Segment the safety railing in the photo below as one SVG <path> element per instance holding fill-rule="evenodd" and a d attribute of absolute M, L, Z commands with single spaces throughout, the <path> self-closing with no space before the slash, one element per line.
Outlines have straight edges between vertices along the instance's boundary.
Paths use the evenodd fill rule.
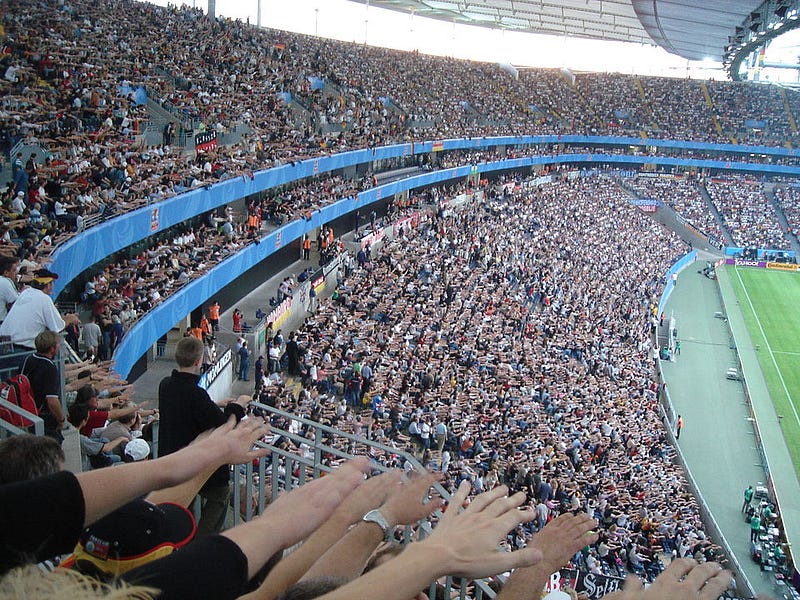
<path fill-rule="evenodd" d="M 42 418 L 21 408 L 17 405 L 4 399 L 0 398 L 0 408 L 3 408 L 29 422 L 31 425 L 27 427 L 20 427 L 0 418 L 0 439 L 16 435 L 28 433 L 32 433 L 36 435 L 44 435 L 44 422 Z"/>
<path fill-rule="evenodd" d="M 347 433 L 326 425 L 258 403 L 252 403 L 250 408 L 271 422 L 271 440 L 258 445 L 270 450 L 270 454 L 258 461 L 241 466 L 235 473 L 233 492 L 234 524 L 255 518 L 278 496 L 335 469 L 338 464 L 356 456 L 366 456 L 373 459 L 375 473 L 389 471 L 383 462 L 393 462 L 400 465 L 410 463 L 416 471 L 423 468 L 416 458 L 402 450 L 369 440 L 360 435 Z M 488 580 L 470 580 L 449 576 L 430 585 L 429 597 L 439 597 L 482 600 L 496 595 Z M 416 526 L 406 526 L 401 534 L 404 543 L 426 537 L 441 514 L 438 510 L 431 518 L 421 522 Z M 447 501 L 451 495 L 437 482 L 433 487 Z"/>

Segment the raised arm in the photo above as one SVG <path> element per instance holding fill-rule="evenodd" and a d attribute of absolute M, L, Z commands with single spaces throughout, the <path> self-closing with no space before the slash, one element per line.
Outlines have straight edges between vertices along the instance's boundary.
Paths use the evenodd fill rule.
<path fill-rule="evenodd" d="M 267 450 L 253 450 L 253 443 L 267 432 L 266 426 L 258 420 L 246 420 L 237 427 L 232 417 L 222 426 L 216 429 L 207 437 L 177 452 L 155 460 L 129 463 L 110 469 L 93 470 L 76 475 L 85 500 L 85 524 L 90 524 L 123 504 L 150 491 L 180 484 L 211 468 L 217 468 L 226 464 L 242 464 L 265 455 Z"/>
<path fill-rule="evenodd" d="M 436 578 L 448 574 L 473 578 L 492 575 L 515 568 L 532 565 L 541 559 L 541 552 L 533 547 L 511 552 L 500 552 L 498 545 L 508 532 L 519 524 L 533 520 L 536 514 L 529 510 L 517 510 L 526 497 L 521 493 L 506 497 L 507 487 L 501 486 L 480 495 L 460 514 L 458 509 L 466 499 L 470 489 L 470 483 L 466 481 L 459 487 L 442 519 L 429 537 L 408 547 L 402 554 L 354 581 L 321 597 L 325 600 L 349 600 L 353 598 L 380 598 L 384 600 L 407 600 Z"/>
<path fill-rule="evenodd" d="M 542 560 L 536 564 L 515 570 L 497 596 L 497 600 L 538 600 L 550 576 L 564 566 L 581 548 L 596 541 L 598 536 L 591 531 L 598 523 L 584 512 L 577 515 L 568 513 L 561 515 L 549 523 L 531 539 L 530 545 L 540 550 L 542 554 Z"/>
<path fill-rule="evenodd" d="M 384 474 L 372 477 L 352 491 L 328 519 L 306 539 L 302 546 L 278 563 L 270 572 L 259 589 L 244 597 L 250 600 L 272 600 L 303 577 L 322 555 L 347 534 L 348 528 L 359 521 L 367 511 L 380 505 L 390 492 L 394 484 L 400 480 L 401 472 L 391 471 Z"/>
<path fill-rule="evenodd" d="M 361 575 L 371 555 L 384 539 L 383 530 L 376 523 L 362 521 L 349 530 L 346 536 L 329 549 L 301 579 L 306 580 L 324 576 L 331 576 L 351 580 Z M 442 506 L 442 500 L 436 496 L 425 502 L 430 488 L 435 481 L 435 476 L 428 474 L 417 476 L 410 482 L 397 481 L 390 491 L 389 497 L 378 509 L 386 521 L 390 531 L 399 525 L 412 525 L 425 518 Z M 362 516 L 368 511 L 363 511 Z"/>

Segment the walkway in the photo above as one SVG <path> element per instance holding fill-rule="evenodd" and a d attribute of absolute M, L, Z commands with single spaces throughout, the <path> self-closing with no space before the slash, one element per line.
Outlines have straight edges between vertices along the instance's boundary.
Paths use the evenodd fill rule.
<path fill-rule="evenodd" d="M 775 586 L 773 574 L 762 572 L 750 558 L 749 528 L 740 512 L 743 491 L 747 486 L 766 482 L 766 476 L 759 452 L 756 447 L 753 426 L 741 382 L 726 380 L 725 373 L 729 367 L 739 367 L 727 322 L 714 315 L 724 311 L 718 283 L 696 273 L 706 262 L 697 262 L 695 268 L 687 268 L 679 276 L 678 283 L 667 304 L 666 314 L 675 316 L 683 353 L 673 362 L 662 362 L 662 369 L 675 410 L 684 417 L 685 424 L 679 444 L 688 468 L 716 522 L 737 558 L 744 574 L 756 592 L 779 598 L 783 592 Z M 768 434 L 783 445 L 783 439 L 773 410 L 770 418 L 765 408 L 759 415 L 759 425 L 763 431 L 774 423 L 776 431 Z M 800 490 L 790 460 L 788 472 L 772 470 L 778 479 L 797 490 L 794 495 L 782 498 L 800 498 Z M 749 370 L 747 374 L 751 393 L 762 404 L 772 405 L 768 395 Z M 740 344 L 740 353 L 745 351 L 745 343 L 734 321 L 736 309 L 729 316 Z M 793 512 L 782 506 L 785 519 L 794 518 Z M 721 284 L 725 285 L 724 273 Z"/>

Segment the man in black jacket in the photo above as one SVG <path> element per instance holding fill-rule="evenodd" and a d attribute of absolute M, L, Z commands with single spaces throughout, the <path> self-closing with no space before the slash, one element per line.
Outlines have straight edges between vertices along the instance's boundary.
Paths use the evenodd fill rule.
<path fill-rule="evenodd" d="M 242 395 L 236 400 L 228 399 L 219 404 L 214 403 L 206 391 L 198 386 L 203 354 L 203 343 L 195 337 L 183 337 L 177 344 L 175 358 L 178 368 L 161 381 L 159 388 L 159 408 L 160 416 L 158 453 L 162 456 L 172 453 L 188 445 L 201 433 L 224 424 L 230 415 L 234 415 L 238 422 L 244 415 L 244 409 L 251 400 L 250 396 Z M 225 524 L 230 497 L 229 466 L 222 466 L 211 475 L 199 494 L 203 501 L 201 515 L 198 525 L 198 536 L 221 531 Z"/>

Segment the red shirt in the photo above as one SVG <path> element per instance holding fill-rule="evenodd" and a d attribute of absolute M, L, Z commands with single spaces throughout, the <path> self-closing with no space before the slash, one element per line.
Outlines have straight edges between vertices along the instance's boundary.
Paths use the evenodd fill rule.
<path fill-rule="evenodd" d="M 87 423 L 79 432 L 88 437 L 91 437 L 92 431 L 98 428 L 104 428 L 108 419 L 109 412 L 101 410 L 90 410 Z"/>

